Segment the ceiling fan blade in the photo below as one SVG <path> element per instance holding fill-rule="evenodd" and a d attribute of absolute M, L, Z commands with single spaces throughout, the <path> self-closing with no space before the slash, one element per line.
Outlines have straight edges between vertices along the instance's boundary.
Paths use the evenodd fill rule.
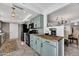
<path fill-rule="evenodd" d="M 21 10 L 25 10 L 23 8 L 14 4 L 13 5 L 13 6 Z"/>
<path fill-rule="evenodd" d="M 33 14 L 29 14 L 23 21 L 26 21 L 26 19 L 30 18 L 32 15 Z"/>

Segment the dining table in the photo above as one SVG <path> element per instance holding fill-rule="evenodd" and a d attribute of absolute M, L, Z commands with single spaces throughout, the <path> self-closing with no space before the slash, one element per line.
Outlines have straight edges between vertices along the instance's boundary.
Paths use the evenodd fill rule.
<path fill-rule="evenodd" d="M 70 41 L 70 43 L 74 43 L 75 40 L 78 47 L 78 38 L 74 37 L 74 35 L 69 35 L 68 38 Z"/>

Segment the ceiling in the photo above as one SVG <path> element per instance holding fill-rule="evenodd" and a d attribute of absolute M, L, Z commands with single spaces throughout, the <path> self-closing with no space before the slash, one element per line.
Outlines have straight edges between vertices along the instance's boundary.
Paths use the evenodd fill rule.
<path fill-rule="evenodd" d="M 69 4 L 67 3 L 22 3 L 24 4 L 20 4 L 26 7 L 27 8 L 31 8 L 31 10 L 33 10 L 38 13 L 45 14 L 49 14 L 54 11 L 67 5 Z"/>
<path fill-rule="evenodd" d="M 54 23 L 52 22 L 56 21 L 57 17 L 62 18 L 65 20 L 69 21 L 70 23 L 70 21 L 73 22 L 74 20 L 78 20 L 79 18 L 79 3 L 72 3 L 60 9 L 55 11 L 52 13 L 48 15 L 48 20 L 49 18 L 48 22 L 50 23 Z M 60 18 L 59 20 L 61 20 Z"/>
<path fill-rule="evenodd" d="M 12 3 L 14 4 L 10 3 L 0 3 L 0 20 L 8 22 L 23 22 L 23 20 L 29 21 L 29 20 L 37 15 L 42 14 L 50 14 L 52 11 L 52 13 L 56 10 L 60 9 L 69 4 L 65 3 Z M 14 20 L 11 19 L 11 11 L 12 11 L 11 7 L 15 5 L 16 7 L 15 6 L 16 10 L 16 19 Z M 32 15 L 29 17 L 27 16 Z"/>
<path fill-rule="evenodd" d="M 11 16 L 12 9 L 10 8 L 14 5 L 10 4 L 0 4 L 0 20 L 7 22 L 22 22 L 22 20 L 26 18 L 28 15 L 33 14 L 34 16 L 38 14 L 32 11 L 33 10 L 26 9 L 17 4 L 13 4 L 19 7 L 23 8 L 23 10 L 20 9 L 15 7 L 16 8 L 15 10 L 16 16 L 16 20 L 15 18 L 16 21 L 10 19 L 12 19 Z M 32 17 L 32 16 L 31 15 L 31 17 Z"/>

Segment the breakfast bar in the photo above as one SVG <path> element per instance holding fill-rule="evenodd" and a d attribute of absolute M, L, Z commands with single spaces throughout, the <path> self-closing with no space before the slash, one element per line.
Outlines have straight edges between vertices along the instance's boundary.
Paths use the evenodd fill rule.
<path fill-rule="evenodd" d="M 42 35 L 30 34 L 30 40 L 31 38 L 30 43 L 30 47 L 40 55 L 43 56 L 59 56 L 63 55 L 63 48 L 62 50 L 63 46 L 62 43 L 63 45 L 62 41 L 63 43 L 63 37 L 59 36 L 46 35 Z"/>
<path fill-rule="evenodd" d="M 64 38 L 63 37 L 50 35 L 39 35 L 39 37 L 49 40 L 54 41 L 58 41 L 62 39 L 60 38 Z"/>

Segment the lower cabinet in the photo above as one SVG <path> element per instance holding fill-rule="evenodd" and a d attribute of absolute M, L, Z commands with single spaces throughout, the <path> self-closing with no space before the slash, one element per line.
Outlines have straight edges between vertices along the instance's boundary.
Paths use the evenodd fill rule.
<path fill-rule="evenodd" d="M 36 50 L 37 42 L 37 40 L 35 36 L 32 36 L 32 39 L 30 36 L 31 41 L 30 42 L 30 46 L 34 49 Z"/>
<path fill-rule="evenodd" d="M 30 36 L 30 39 L 33 39 L 30 41 L 30 44 L 31 48 L 32 48 L 38 53 L 42 56 L 57 56 L 58 55 L 57 51 L 58 53 L 58 48 L 56 44 L 55 45 L 55 41 L 54 44 L 50 43 L 50 42 L 45 40 L 42 38 L 37 36 L 33 36 L 32 38 Z"/>
<path fill-rule="evenodd" d="M 33 43 L 34 45 L 34 39 L 33 35 L 30 35 L 30 47 L 33 48 L 34 47 Z"/>
<path fill-rule="evenodd" d="M 41 55 L 44 56 L 56 56 L 57 55 L 56 52 L 57 54 L 56 50 L 56 46 L 52 45 L 47 42 L 43 42 L 45 43 L 41 43 Z"/>
<path fill-rule="evenodd" d="M 40 54 L 41 52 L 41 42 L 42 42 L 38 36 L 37 43 L 36 51 Z"/>

